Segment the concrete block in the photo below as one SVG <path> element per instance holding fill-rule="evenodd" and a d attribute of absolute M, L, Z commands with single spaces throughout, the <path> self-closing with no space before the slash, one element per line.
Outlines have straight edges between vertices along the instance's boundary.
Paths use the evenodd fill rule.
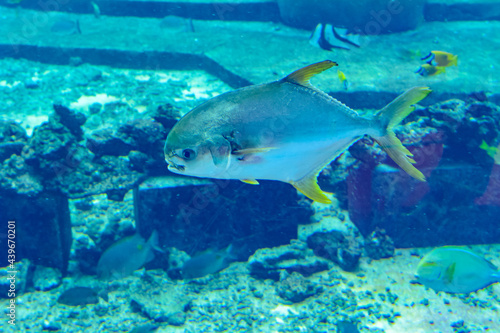
<path fill-rule="evenodd" d="M 290 185 L 278 182 L 262 182 L 258 187 L 231 180 L 210 180 L 173 176 L 152 178 L 141 184 L 134 194 L 136 219 L 139 232 L 144 235 L 149 235 L 154 229 L 158 231 L 161 245 L 167 247 L 175 247 L 192 255 L 207 248 L 221 249 L 233 243 L 233 254 L 243 261 L 258 248 L 272 247 L 287 244 L 293 239 L 297 239 L 297 225 L 309 223 L 312 212 L 309 205 L 299 204 L 299 193 Z"/>
<path fill-rule="evenodd" d="M 7 221 L 15 221 L 15 248 L 16 262 L 28 258 L 32 264 L 57 268 L 64 274 L 67 268 L 72 238 L 70 216 L 67 199 L 64 195 L 52 192 L 45 192 L 30 196 L 19 194 L 14 194 L 9 191 L 0 191 L 0 220 L 3 224 L 2 233 L 6 230 Z M 0 266 L 6 266 L 7 255 L 1 257 Z M 2 244 L 2 251 L 6 254 L 6 244 Z M 2 238 L 2 243 L 7 239 Z"/>

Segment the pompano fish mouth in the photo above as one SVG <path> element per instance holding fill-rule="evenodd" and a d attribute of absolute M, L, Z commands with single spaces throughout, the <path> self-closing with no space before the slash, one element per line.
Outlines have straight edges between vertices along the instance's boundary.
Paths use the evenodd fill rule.
<path fill-rule="evenodd" d="M 165 152 L 165 160 L 168 165 L 168 169 L 171 170 L 171 169 L 175 169 L 179 171 L 183 171 L 185 170 L 185 166 L 184 165 L 176 164 L 171 160 L 177 156 L 178 156 L 174 151 L 167 152 Z"/>
<path fill-rule="evenodd" d="M 168 169 L 170 170 L 171 169 L 175 169 L 179 171 L 183 171 L 185 170 L 185 166 L 183 165 L 176 164 L 171 161 L 167 160 L 166 161 L 168 165 Z"/>

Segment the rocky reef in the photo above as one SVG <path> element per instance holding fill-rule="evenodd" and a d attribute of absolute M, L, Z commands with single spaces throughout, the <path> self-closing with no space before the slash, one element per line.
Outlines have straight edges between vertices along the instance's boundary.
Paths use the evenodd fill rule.
<path fill-rule="evenodd" d="M 434 246 L 450 243 L 463 244 L 494 242 L 500 236 L 499 231 L 491 221 L 499 221 L 500 206 L 493 199 L 483 206 L 476 205 L 476 199 L 492 192 L 486 192 L 490 177 L 494 177 L 494 160 L 485 150 L 480 148 L 483 141 L 495 148 L 499 143 L 500 123 L 500 108 L 495 104 L 485 101 L 478 101 L 473 98 L 468 101 L 451 100 L 416 110 L 405 120 L 405 124 L 399 127 L 398 135 L 413 154 L 416 161 L 416 167 L 421 170 L 427 178 L 426 182 L 418 182 L 397 169 L 393 162 L 371 140 L 361 140 L 350 148 L 350 153 L 358 161 L 350 166 L 347 178 L 347 196 L 346 201 L 351 219 L 365 236 L 377 228 L 384 229 L 394 242 L 395 247 Z"/>
<path fill-rule="evenodd" d="M 245 260 L 258 249 L 285 245 L 297 237 L 297 225 L 310 223 L 312 212 L 308 201 L 302 199 L 286 184 L 265 181 L 259 188 L 232 181 L 199 180 L 168 175 L 163 160 L 162 146 L 169 129 L 181 115 L 171 104 L 161 104 L 147 118 L 126 121 L 115 130 L 105 128 L 83 133 L 86 116 L 61 104 L 54 104 L 54 114 L 28 137 L 23 129 L 12 122 L 2 122 L 0 150 L 3 160 L 1 172 L 2 217 L 16 216 L 30 222 L 20 227 L 19 233 L 31 239 L 20 252 L 37 264 L 56 268 L 66 271 L 73 239 L 67 204 L 68 199 L 80 198 L 76 203 L 82 212 L 92 207 L 90 196 L 105 193 L 109 199 L 121 201 L 127 191 L 134 188 L 135 221 L 121 232 L 125 235 L 135 228 L 145 236 L 158 229 L 161 243 L 192 255 L 205 249 L 222 249 L 232 243 L 237 260 Z M 459 244 L 493 241 L 498 236 L 494 224 L 485 222 L 496 218 L 499 208 L 492 199 L 487 199 L 490 174 L 494 168 L 494 161 L 481 146 L 482 141 L 493 147 L 498 144 L 500 110 L 495 104 L 471 98 L 468 102 L 453 100 L 417 109 L 397 130 L 397 134 L 414 155 L 417 165 L 427 178 L 428 182 L 418 182 L 399 170 L 380 148 L 369 138 L 358 140 L 339 161 L 335 161 L 320 175 L 320 185 L 326 189 L 334 191 L 358 229 L 366 238 L 373 232 L 366 244 L 368 256 L 375 258 L 390 257 L 394 247 L 439 245 L 445 242 Z M 352 247 L 353 243 L 341 235 L 317 233 L 306 241 L 316 255 L 331 260 L 344 269 L 354 269 L 363 247 Z M 99 254 L 118 237 L 85 232 L 77 234 L 81 270 L 95 266 Z M 40 239 L 26 231 L 33 228 L 45 230 L 55 244 L 44 256 L 38 252 Z M 274 275 L 263 261 L 262 268 L 252 268 L 255 274 Z M 279 205 L 268 205 L 276 195 L 281 198 Z M 33 211 L 18 203 L 30 201 Z M 460 226 L 451 234 L 446 225 Z M 157 261 L 158 268 L 169 264 L 166 256 L 165 262 Z M 35 205 L 52 200 L 55 205 Z M 480 197 L 484 206 L 473 205 Z M 93 254 L 89 256 L 89 244 L 93 244 Z"/>

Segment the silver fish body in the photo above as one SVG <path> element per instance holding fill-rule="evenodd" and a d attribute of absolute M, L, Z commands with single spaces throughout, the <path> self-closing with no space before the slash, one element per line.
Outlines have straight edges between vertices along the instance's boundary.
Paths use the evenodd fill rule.
<path fill-rule="evenodd" d="M 194 109 L 184 116 L 169 133 L 165 145 L 165 158 L 172 172 L 191 176 L 240 180 L 257 185 L 257 179 L 274 180 L 290 183 L 311 199 L 326 203 L 330 201 L 317 186 L 316 177 L 321 170 L 363 135 L 367 134 L 375 138 L 395 161 L 413 177 L 423 180 L 423 175 L 412 166 L 411 154 L 394 135 L 391 129 L 413 110 L 412 105 L 426 96 L 431 91 L 426 88 L 414 88 L 402 95 L 372 118 L 365 118 L 340 102 L 310 85 L 309 80 L 312 76 L 337 64 L 326 61 L 305 67 L 276 82 L 243 88 L 217 96 Z"/>

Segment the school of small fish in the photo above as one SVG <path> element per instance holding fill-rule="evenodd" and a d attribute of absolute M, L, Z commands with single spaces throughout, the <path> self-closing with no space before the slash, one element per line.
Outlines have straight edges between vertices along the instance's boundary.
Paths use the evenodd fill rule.
<path fill-rule="evenodd" d="M 458 56 L 447 52 L 441 51 L 431 51 L 428 55 L 420 59 L 426 62 L 426 63 L 420 66 L 415 73 L 425 77 L 438 75 L 446 72 L 446 67 L 454 66 L 458 66 Z"/>

